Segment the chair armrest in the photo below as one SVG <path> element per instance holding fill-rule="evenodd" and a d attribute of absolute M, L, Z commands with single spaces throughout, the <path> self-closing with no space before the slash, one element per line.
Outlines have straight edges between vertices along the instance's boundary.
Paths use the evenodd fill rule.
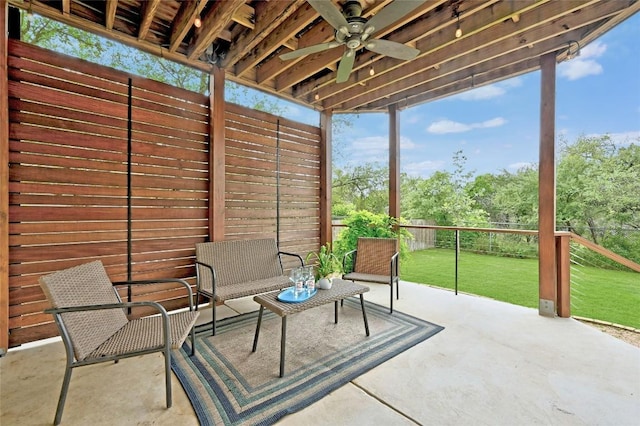
<path fill-rule="evenodd" d="M 168 318 L 168 314 L 165 308 L 160 303 L 149 301 L 142 301 L 138 302 L 125 302 L 108 304 L 86 305 L 58 308 L 51 308 L 44 310 L 45 313 L 54 314 L 60 314 L 72 312 L 92 311 L 96 310 L 115 309 L 119 308 L 122 309 L 143 306 L 148 306 L 153 307 L 160 312 L 159 313 Z"/>
<path fill-rule="evenodd" d="M 397 277 L 399 276 L 398 265 L 399 252 L 397 252 L 391 257 L 390 268 L 390 275 L 392 278 Z"/>
<path fill-rule="evenodd" d="M 279 257 L 281 255 L 285 255 L 295 257 L 300 261 L 301 266 L 304 266 L 304 263 L 302 258 L 300 255 L 293 253 L 292 253 L 280 251 L 278 253 Z"/>
<path fill-rule="evenodd" d="M 212 293 L 215 299 L 216 287 L 216 275 L 215 270 L 213 266 L 203 262 L 199 261 L 195 261 L 196 265 L 196 277 L 197 291 L 200 291 L 201 287 L 201 279 L 199 270 L 198 266 L 206 267 L 210 271 L 212 279 Z"/>
<path fill-rule="evenodd" d="M 145 285 L 149 284 L 170 283 L 179 283 L 187 289 L 189 302 L 190 303 L 189 310 L 193 310 L 193 296 L 191 287 L 186 280 L 182 279 L 174 278 L 170 278 L 168 279 L 163 279 L 141 280 L 128 280 L 115 282 L 111 283 L 115 286 L 126 285 L 129 287 L 129 295 L 130 297 L 130 291 L 131 285 Z M 131 300 L 129 297 L 129 301 Z"/>
<path fill-rule="evenodd" d="M 352 272 L 355 266 L 355 262 L 357 257 L 357 248 L 356 250 L 352 250 L 346 253 L 343 257 L 342 265 L 343 267 L 343 272 L 344 274 Z M 353 257 L 351 265 L 351 269 L 350 267 L 348 271 L 347 264 L 347 262 L 349 257 Z"/>

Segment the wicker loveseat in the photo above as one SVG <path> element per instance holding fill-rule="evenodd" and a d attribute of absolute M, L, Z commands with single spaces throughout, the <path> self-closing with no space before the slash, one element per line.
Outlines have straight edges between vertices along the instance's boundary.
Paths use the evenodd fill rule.
<path fill-rule="evenodd" d="M 216 304 L 228 300 L 281 289 L 289 286 L 288 277 L 283 274 L 282 256 L 289 256 L 294 257 L 303 265 L 302 257 L 296 254 L 279 251 L 275 239 L 258 239 L 254 240 L 237 240 L 200 243 L 196 245 L 197 299 L 202 295 L 212 300 L 213 308 L 212 332 L 215 336 Z M 196 311 L 198 308 L 198 301 L 196 302 Z"/>

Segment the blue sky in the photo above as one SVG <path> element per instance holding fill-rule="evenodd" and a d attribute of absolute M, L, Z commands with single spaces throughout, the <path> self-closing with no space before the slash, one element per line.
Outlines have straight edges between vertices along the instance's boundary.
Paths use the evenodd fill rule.
<path fill-rule="evenodd" d="M 461 150 L 467 158 L 466 169 L 476 174 L 497 173 L 503 170 L 514 172 L 520 167 L 538 162 L 540 90 L 540 72 L 534 72 L 444 99 L 403 110 L 400 117 L 401 151 L 401 170 L 415 176 L 429 177 L 436 170 L 452 170 L 452 159 L 455 152 Z M 619 144 L 640 143 L 640 13 L 636 15 L 583 48 L 579 56 L 558 65 L 556 80 L 556 122 L 557 146 L 562 138 L 571 143 L 582 135 L 610 134 Z M 361 162 L 375 162 L 386 164 L 388 156 L 388 116 L 382 113 L 353 116 L 353 128 L 338 142 L 341 155 L 333 156 L 339 168 L 355 157 Z M 310 111 L 303 111 L 297 106 L 291 106 L 287 115 L 292 118 L 317 124 L 317 114 Z"/>

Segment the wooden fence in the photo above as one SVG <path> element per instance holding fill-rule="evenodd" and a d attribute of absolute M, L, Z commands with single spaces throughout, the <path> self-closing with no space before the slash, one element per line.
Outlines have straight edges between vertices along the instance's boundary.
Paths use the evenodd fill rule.
<path fill-rule="evenodd" d="M 9 40 L 9 106 L 10 110 L 9 197 L 9 277 L 9 298 L 9 347 L 56 335 L 51 317 L 42 311 L 49 306 L 37 282 L 40 275 L 100 258 L 113 281 L 127 279 L 184 278 L 194 284 L 194 245 L 208 239 L 209 182 L 209 97 L 31 46 L 15 40 Z M 305 254 L 319 245 L 319 129 L 234 105 L 226 105 L 226 164 L 225 237 L 231 239 L 270 237 L 279 239 L 282 249 Z M 134 295 L 134 300 L 156 300 L 171 309 L 186 305 L 186 292 L 173 285 L 161 284 Z"/>

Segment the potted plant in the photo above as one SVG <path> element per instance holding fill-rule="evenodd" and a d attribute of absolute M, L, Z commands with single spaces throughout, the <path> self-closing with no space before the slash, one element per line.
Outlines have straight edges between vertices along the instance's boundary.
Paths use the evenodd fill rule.
<path fill-rule="evenodd" d="M 331 280 L 334 274 L 341 272 L 341 264 L 339 260 L 332 251 L 331 248 L 330 243 L 326 243 L 325 245 L 321 246 L 319 252 L 309 252 L 306 257 L 306 262 L 313 261 L 314 263 L 316 280 L 320 289 L 331 289 Z"/>

